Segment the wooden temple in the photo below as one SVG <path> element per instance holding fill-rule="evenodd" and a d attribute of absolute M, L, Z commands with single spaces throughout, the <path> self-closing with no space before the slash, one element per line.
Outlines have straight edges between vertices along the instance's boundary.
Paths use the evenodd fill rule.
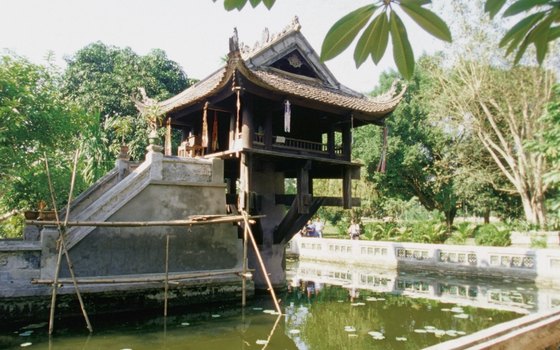
<path fill-rule="evenodd" d="M 265 215 L 252 227 L 263 252 L 276 244 L 281 250 L 322 205 L 334 205 L 349 208 L 360 202 L 351 194 L 351 180 L 359 178 L 360 163 L 351 162 L 352 129 L 368 124 L 384 125 L 384 121 L 397 106 L 404 94 L 391 91 L 382 96 L 371 98 L 343 86 L 320 60 L 317 54 L 302 34 L 298 20 L 294 18 L 293 22 L 279 34 L 271 35 L 265 30 L 262 40 L 251 49 L 239 42 L 237 32 L 230 39 L 226 65 L 174 97 L 159 103 L 167 130 L 164 150 L 166 156 L 219 158 L 224 161 L 224 180 L 228 185 L 227 202 L 232 212 L 243 210 L 252 215 Z M 343 197 L 339 198 L 313 196 L 313 179 L 341 179 Z M 285 189 L 285 179 L 297 179 L 297 194 L 287 195 Z M 172 146 L 172 135 L 177 135 L 179 130 L 182 138 L 176 152 Z"/>

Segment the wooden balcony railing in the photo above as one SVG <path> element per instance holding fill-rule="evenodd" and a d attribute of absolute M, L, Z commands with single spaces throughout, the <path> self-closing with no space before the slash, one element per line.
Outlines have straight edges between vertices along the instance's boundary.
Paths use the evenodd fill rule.
<path fill-rule="evenodd" d="M 272 147 L 277 148 L 291 150 L 296 150 L 319 153 L 324 154 L 329 154 L 328 144 L 299 139 L 291 138 L 283 136 L 272 136 Z M 264 135 L 262 134 L 254 134 L 253 144 L 261 146 L 265 144 Z M 334 154 L 338 156 L 342 156 L 343 150 L 342 145 L 336 145 L 334 150 Z"/>

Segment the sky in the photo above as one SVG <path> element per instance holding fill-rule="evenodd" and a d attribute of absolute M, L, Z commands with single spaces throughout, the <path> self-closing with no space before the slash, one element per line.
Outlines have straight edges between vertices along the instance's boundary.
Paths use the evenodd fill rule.
<path fill-rule="evenodd" d="M 271 34 L 279 32 L 289 24 L 296 14 L 302 27 L 301 31 L 316 51 L 320 53 L 322 41 L 331 26 L 341 17 L 359 7 L 372 3 L 372 0 L 278 0 L 270 11 L 261 4 L 254 10 L 249 4 L 241 11 L 226 12 L 223 7 L 223 0 L 126 0 L 0 0 L 0 51 L 8 50 L 39 64 L 46 63 L 45 58 L 51 51 L 57 65 L 64 67 L 64 59 L 90 43 L 97 41 L 123 48 L 129 47 L 138 54 L 143 55 L 155 48 L 164 49 L 168 58 L 180 64 L 190 78 L 203 79 L 222 65 L 221 58 L 229 51 L 228 40 L 237 27 L 240 41 L 252 47 L 261 38 L 263 30 L 266 26 Z M 369 60 L 357 69 L 353 60 L 353 48 L 325 63 L 341 83 L 357 91 L 369 92 L 377 85 L 379 74 L 388 69 L 396 69 L 388 46 L 388 52 L 377 67 Z M 409 31 L 409 37 L 417 58 L 423 52 L 432 52 L 443 47 L 442 43 L 431 37 L 413 23 L 403 18 Z"/>

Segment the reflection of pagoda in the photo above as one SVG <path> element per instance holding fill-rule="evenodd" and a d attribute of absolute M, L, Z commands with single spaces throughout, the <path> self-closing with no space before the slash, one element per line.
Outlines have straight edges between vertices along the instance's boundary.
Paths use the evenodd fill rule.
<path fill-rule="evenodd" d="M 236 33 L 230 40 L 230 50 L 225 66 L 181 93 L 159 104 L 166 117 L 167 134 L 164 153 L 169 157 L 173 154 L 171 141 L 172 129 L 181 131 L 182 139 L 176 155 L 183 157 L 221 158 L 224 162 L 224 179 L 228 184 L 227 203 L 232 211 L 244 210 L 253 215 L 261 214 L 266 216 L 255 223 L 252 228 L 268 266 L 273 282 L 278 286 L 284 283 L 284 273 L 282 268 L 284 246 L 321 205 L 333 205 L 348 208 L 359 201 L 351 197 L 351 180 L 359 178 L 360 164 L 351 161 L 352 128 L 368 124 L 383 124 L 384 120 L 396 107 L 402 97 L 402 92 L 395 96 L 394 91 L 376 99 L 371 99 L 340 84 L 322 62 L 302 34 L 297 18 L 282 33 L 270 36 L 266 30 L 261 41 L 251 50 L 239 45 Z M 313 195 L 313 179 L 342 179 L 343 198 L 317 197 Z M 297 193 L 292 195 L 285 194 L 285 179 L 297 179 Z"/>

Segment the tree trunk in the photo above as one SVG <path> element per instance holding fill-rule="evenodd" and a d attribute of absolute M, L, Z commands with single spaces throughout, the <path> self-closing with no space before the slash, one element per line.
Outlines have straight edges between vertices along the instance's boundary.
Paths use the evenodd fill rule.
<path fill-rule="evenodd" d="M 457 212 L 457 208 L 454 206 L 444 212 L 446 221 L 447 232 L 451 234 L 453 222 Z"/>
<path fill-rule="evenodd" d="M 489 208 L 485 208 L 483 213 L 484 223 L 485 224 L 489 224 L 490 222 L 490 218 L 491 210 Z"/>

